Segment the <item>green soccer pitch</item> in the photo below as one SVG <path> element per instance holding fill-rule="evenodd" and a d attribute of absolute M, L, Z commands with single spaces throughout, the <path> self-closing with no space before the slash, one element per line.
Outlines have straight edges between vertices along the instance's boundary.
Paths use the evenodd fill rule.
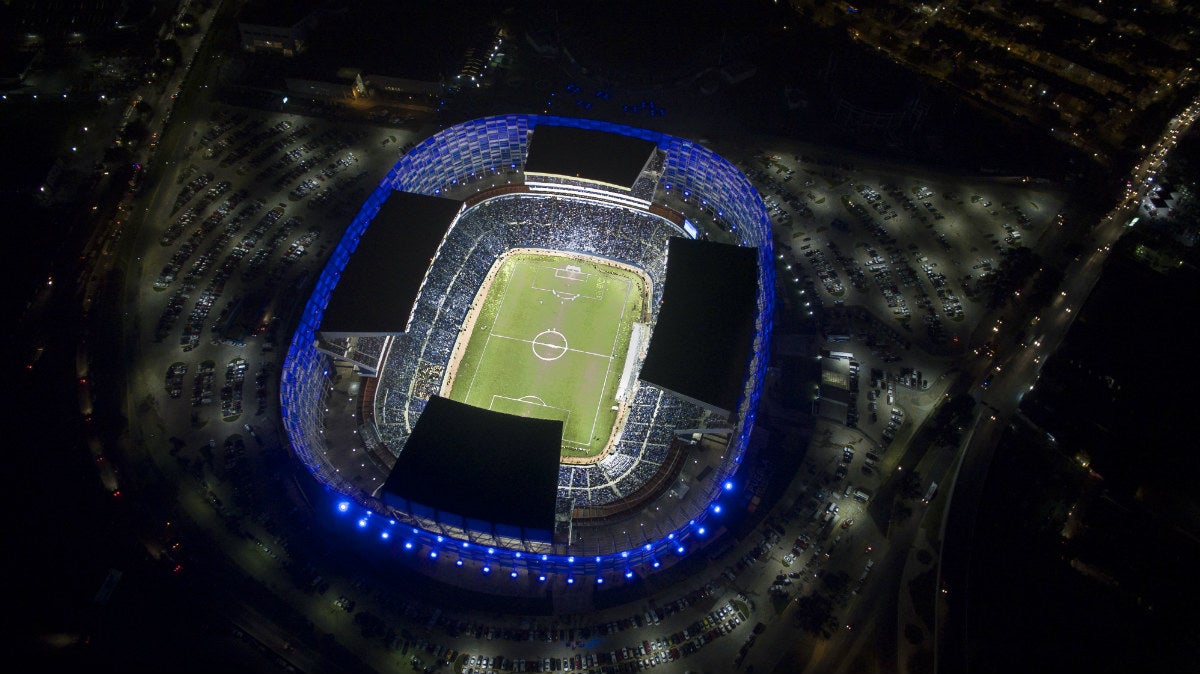
<path fill-rule="evenodd" d="M 521 252 L 502 258 L 476 315 L 473 328 L 458 339 L 469 339 L 459 361 L 448 398 L 478 407 L 515 415 L 563 421 L 564 427 L 562 456 L 578 458 L 597 456 L 608 443 L 617 417 L 616 396 L 635 321 L 643 320 L 647 288 L 644 278 L 634 271 L 601 262 L 545 253 Z"/>

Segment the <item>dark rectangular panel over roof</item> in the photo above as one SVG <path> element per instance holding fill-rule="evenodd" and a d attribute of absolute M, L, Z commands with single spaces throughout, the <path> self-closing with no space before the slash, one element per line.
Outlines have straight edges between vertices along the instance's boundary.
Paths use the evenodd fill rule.
<path fill-rule="evenodd" d="M 393 192 L 386 200 L 363 234 L 355 250 L 351 255 L 323 314 L 319 331 L 324 338 L 377 334 L 397 334 L 403 332 L 416 300 L 420 286 L 440 243 L 463 203 L 456 200 L 405 192 Z"/>
<path fill-rule="evenodd" d="M 536 126 L 531 134 L 525 170 L 527 175 L 534 174 L 560 176 L 602 183 L 627 190 L 631 189 L 656 147 L 654 142 L 618 134 L 573 127 L 543 125 Z"/>
<path fill-rule="evenodd" d="M 662 303 L 640 376 L 642 380 L 720 410 L 733 412 L 741 393 L 754 342 L 757 286 L 757 249 L 676 237 L 669 240 L 667 268 Z"/>
<path fill-rule="evenodd" d="M 447 513 L 544 532 L 553 531 L 562 433 L 562 422 L 522 417 L 491 411 L 435 396 L 429 400 L 383 488 L 386 501 L 389 494 Z"/>

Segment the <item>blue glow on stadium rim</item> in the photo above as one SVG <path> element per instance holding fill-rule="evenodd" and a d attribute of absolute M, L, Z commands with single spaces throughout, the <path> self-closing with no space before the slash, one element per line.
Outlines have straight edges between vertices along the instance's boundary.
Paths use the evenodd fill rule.
<path fill-rule="evenodd" d="M 734 482 L 728 479 L 740 467 L 761 396 L 774 303 L 774 275 L 771 224 L 761 199 L 743 175 L 729 162 L 692 141 L 629 126 L 586 120 L 536 115 L 506 115 L 470 121 L 436 133 L 402 157 L 379 187 L 370 195 L 331 256 L 306 303 L 284 361 L 280 383 L 282 417 L 292 450 L 314 475 L 335 492 L 354 489 L 342 481 L 323 458 L 321 397 L 329 372 L 328 359 L 315 349 L 314 335 L 334 286 L 357 241 L 386 197 L 395 189 L 425 193 L 441 193 L 444 186 L 458 183 L 460 178 L 503 165 L 516 172 L 524 165 L 528 131 L 541 123 L 594 129 L 652 140 L 667 154 L 662 176 L 669 200 L 671 190 L 678 188 L 690 199 L 692 191 L 722 214 L 729 213 L 731 231 L 743 231 L 748 245 L 757 246 L 759 253 L 758 330 L 754 354 L 747 373 L 747 386 L 739 403 L 740 419 L 734 436 L 730 439 L 717 484 L 732 492 Z M 623 559 L 622 564 L 648 563 L 659 569 L 658 553 L 683 547 L 700 529 L 690 523 L 652 541 L 631 542 L 631 548 L 597 556 L 595 564 L 573 565 L 576 572 L 595 572 L 610 559 Z M 413 539 L 431 545 L 438 537 L 453 542 L 456 537 L 413 527 Z M 365 493 L 338 501 L 335 508 L 343 514 L 351 510 L 351 500 L 383 507 Z M 563 567 L 567 554 L 539 554 L 550 571 Z M 710 513 L 720 512 L 713 493 L 694 518 L 698 524 Z M 512 155 L 496 162 L 493 155 L 458 151 L 476 145 Z M 522 551 L 496 548 L 496 558 L 514 558 Z M 469 541 L 459 540 L 464 555 L 471 557 Z"/>

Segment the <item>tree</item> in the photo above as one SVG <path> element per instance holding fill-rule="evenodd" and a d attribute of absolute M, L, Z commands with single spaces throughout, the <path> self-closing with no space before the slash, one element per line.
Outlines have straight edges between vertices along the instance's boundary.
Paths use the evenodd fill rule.
<path fill-rule="evenodd" d="M 386 630 L 383 620 L 374 614 L 368 611 L 361 611 L 355 614 L 354 620 L 359 626 L 362 634 L 366 639 L 381 637 L 385 634 Z"/>
<path fill-rule="evenodd" d="M 831 572 L 827 571 L 821 575 L 821 579 L 822 585 L 828 589 L 831 593 L 836 594 L 844 589 L 848 585 L 849 579 L 849 575 L 845 571 Z"/>
<path fill-rule="evenodd" d="M 177 23 L 177 29 L 180 34 L 185 35 L 192 35 L 196 33 L 198 29 L 196 17 L 189 13 L 184 13 L 179 19 Z"/>
<path fill-rule="evenodd" d="M 1029 304 L 1035 307 L 1047 307 L 1061 285 L 1064 278 L 1063 267 L 1058 265 L 1044 267 L 1034 280 L 1027 300 Z"/>
<path fill-rule="evenodd" d="M 823 594 L 816 593 L 812 595 L 802 596 L 797 599 L 797 605 L 796 618 L 801 628 L 813 634 L 819 634 L 826 630 L 827 626 L 833 618 L 831 600 Z"/>
<path fill-rule="evenodd" d="M 162 40 L 158 45 L 158 57 L 163 64 L 168 67 L 174 67 L 182 58 L 181 48 L 178 42 L 174 39 Z"/>
<path fill-rule="evenodd" d="M 993 308 L 1003 306 L 1016 289 L 1021 288 L 1027 279 L 1037 273 L 1042 263 L 1041 258 L 1031 249 L 1021 246 L 1019 247 L 1006 249 L 1002 255 L 1002 259 L 995 276 L 989 306 Z"/>
<path fill-rule="evenodd" d="M 916 498 L 922 495 L 922 479 L 918 471 L 915 470 L 908 473 L 905 477 L 901 487 L 902 496 L 906 498 Z"/>
<path fill-rule="evenodd" d="M 968 394 L 958 394 L 941 405 L 936 416 L 933 421 L 932 436 L 934 442 L 948 446 L 957 446 L 961 438 L 961 427 L 974 410 L 975 402 Z"/>
<path fill-rule="evenodd" d="M 123 134 L 123 138 L 126 143 L 135 143 L 143 139 L 148 135 L 149 131 L 148 127 L 145 122 L 139 119 L 132 119 L 126 126 Z"/>
<path fill-rule="evenodd" d="M 104 162 L 112 164 L 126 164 L 132 160 L 132 154 L 127 147 L 121 146 L 108 146 L 104 152 Z"/>

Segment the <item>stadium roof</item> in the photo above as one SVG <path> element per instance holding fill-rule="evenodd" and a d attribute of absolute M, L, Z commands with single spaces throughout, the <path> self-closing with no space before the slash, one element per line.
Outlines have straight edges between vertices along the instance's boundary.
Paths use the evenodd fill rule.
<path fill-rule="evenodd" d="M 542 125 L 537 126 L 531 133 L 525 169 L 526 174 L 571 177 L 630 190 L 657 146 L 654 142 L 620 134 L 573 127 Z"/>
<path fill-rule="evenodd" d="M 315 0 L 264 0 L 260 2 L 250 2 L 245 4 L 238 17 L 240 23 L 266 26 L 291 27 L 307 18 L 315 11 L 319 9 L 319 2 Z"/>
<path fill-rule="evenodd" d="M 441 241 L 462 206 L 461 201 L 407 192 L 392 192 L 367 227 L 349 260 L 323 314 L 319 331 L 324 338 L 403 333 L 425 275 Z"/>
<path fill-rule="evenodd" d="M 726 413 L 734 411 L 741 394 L 754 343 L 757 284 L 757 249 L 675 237 L 669 240 L 667 269 L 661 308 L 640 375 L 642 380 Z"/>
<path fill-rule="evenodd" d="M 528 418 L 491 411 L 436 396 L 429 400 L 384 486 L 383 491 L 439 511 L 489 522 L 548 532 L 553 530 L 563 427 L 561 421 Z"/>
<path fill-rule="evenodd" d="M 332 3 L 295 0 L 283 3 L 261 0 L 248 4 L 240 22 L 274 26 L 291 26 L 305 17 L 298 8 L 315 4 L 318 23 L 307 35 L 307 49 L 285 61 L 256 60 L 257 76 L 278 73 L 282 76 L 309 78 L 345 67 L 372 73 L 427 82 L 441 82 L 459 72 L 470 53 L 487 54 L 495 33 L 490 6 L 485 3 L 417 3 L 374 0 Z M 445 30 L 452 24 L 455 30 Z"/>

